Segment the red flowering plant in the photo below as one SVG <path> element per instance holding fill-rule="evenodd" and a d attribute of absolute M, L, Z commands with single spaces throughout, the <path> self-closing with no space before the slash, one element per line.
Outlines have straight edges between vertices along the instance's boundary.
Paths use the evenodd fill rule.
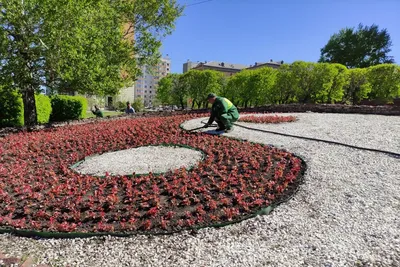
<path fill-rule="evenodd" d="M 83 125 L 68 126 L 48 131 L 12 134 L 5 137 L 0 145 L 0 229 L 34 230 L 39 232 L 122 233 L 160 233 L 173 232 L 189 228 L 211 226 L 217 224 L 235 222 L 254 214 L 261 209 L 280 201 L 291 194 L 298 185 L 305 167 L 301 159 L 288 152 L 275 148 L 218 136 L 213 136 L 201 133 L 189 133 L 179 128 L 180 123 L 201 115 L 180 115 L 160 118 L 146 118 L 101 122 Z M 190 170 L 182 168 L 159 175 L 148 174 L 144 175 L 98 177 L 80 174 L 71 169 L 71 165 L 91 155 L 143 146 L 170 144 L 189 146 L 203 151 L 206 158 Z"/>
<path fill-rule="evenodd" d="M 238 121 L 241 122 L 259 123 L 268 124 L 274 124 L 288 122 L 293 122 L 297 120 L 298 119 L 294 116 L 290 116 L 270 115 L 257 115 L 259 116 L 253 115 L 246 115 L 248 116 L 244 116 L 240 117 Z"/>

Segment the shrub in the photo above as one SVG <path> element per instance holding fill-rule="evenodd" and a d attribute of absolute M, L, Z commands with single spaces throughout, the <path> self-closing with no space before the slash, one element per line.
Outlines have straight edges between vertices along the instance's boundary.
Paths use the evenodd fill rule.
<path fill-rule="evenodd" d="M 13 90 L 5 89 L 0 86 L 0 127 L 23 126 L 23 105 L 21 95 L 17 91 Z"/>
<path fill-rule="evenodd" d="M 392 102 L 394 98 L 398 97 L 400 94 L 400 67 L 396 65 L 392 64 L 380 64 L 382 65 L 373 66 L 368 69 L 368 80 L 371 85 L 371 91 L 369 95 L 370 100 L 381 100 L 384 102 Z"/>
<path fill-rule="evenodd" d="M 52 112 L 52 110 L 51 101 L 49 97 L 45 95 L 40 94 L 35 96 L 36 105 L 37 115 L 37 120 L 39 124 L 44 124 L 49 122 L 50 116 Z"/>
<path fill-rule="evenodd" d="M 126 108 L 126 102 L 119 101 L 115 103 L 114 108 L 114 109 L 119 111 L 124 112 Z"/>
<path fill-rule="evenodd" d="M 144 104 L 142 100 L 140 99 L 135 99 L 133 103 L 131 103 L 131 105 L 135 110 L 137 112 L 143 111 L 144 109 Z"/>
<path fill-rule="evenodd" d="M 84 97 L 80 96 L 75 96 L 57 95 L 51 99 L 52 112 L 50 118 L 51 121 L 58 121 L 75 120 L 85 118 L 86 114 L 87 106 L 87 101 Z"/>

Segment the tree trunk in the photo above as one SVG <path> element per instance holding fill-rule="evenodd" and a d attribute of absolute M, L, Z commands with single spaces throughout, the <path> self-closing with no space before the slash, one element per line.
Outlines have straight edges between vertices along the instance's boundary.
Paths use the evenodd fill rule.
<path fill-rule="evenodd" d="M 184 110 L 185 109 L 184 104 L 183 98 L 180 98 L 180 102 L 182 110 Z"/>
<path fill-rule="evenodd" d="M 194 109 L 195 101 L 194 99 L 192 102 L 191 110 L 192 109 L 193 110 Z"/>
<path fill-rule="evenodd" d="M 37 115 L 35 99 L 35 91 L 32 85 L 28 85 L 22 92 L 23 101 L 24 109 L 24 123 L 27 128 L 34 126 L 37 124 Z"/>

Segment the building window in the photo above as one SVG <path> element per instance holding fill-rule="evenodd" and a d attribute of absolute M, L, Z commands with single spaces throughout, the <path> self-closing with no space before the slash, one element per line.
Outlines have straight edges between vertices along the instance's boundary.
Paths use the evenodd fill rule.
<path fill-rule="evenodd" d="M 152 94 L 152 91 L 149 91 L 150 94 Z"/>
<path fill-rule="evenodd" d="M 167 68 L 167 72 L 168 71 L 171 69 Z"/>
<path fill-rule="evenodd" d="M 147 88 L 147 85 L 143 86 L 146 88 Z"/>
<path fill-rule="evenodd" d="M 171 64 L 167 63 L 167 67 L 168 66 Z"/>
<path fill-rule="evenodd" d="M 153 86 L 150 86 L 150 90 L 152 87 Z"/>
<path fill-rule="evenodd" d="M 147 90 L 145 90 L 145 93 L 147 93 Z"/>

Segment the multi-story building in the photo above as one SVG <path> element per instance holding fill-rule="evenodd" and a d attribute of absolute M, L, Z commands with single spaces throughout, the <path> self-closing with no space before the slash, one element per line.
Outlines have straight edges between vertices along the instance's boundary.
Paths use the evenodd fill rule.
<path fill-rule="evenodd" d="M 202 62 L 196 63 L 188 61 L 187 63 L 184 63 L 183 67 L 183 71 L 186 72 L 190 70 L 190 69 L 201 70 L 213 70 L 218 71 L 223 73 L 227 76 L 231 76 L 236 73 L 248 67 L 248 66 L 240 64 L 236 64 L 220 62 L 213 61 L 209 62 Z"/>
<path fill-rule="evenodd" d="M 265 67 L 269 67 L 277 69 L 278 68 L 283 64 L 284 64 L 284 61 L 276 62 L 274 62 L 271 58 L 270 62 L 261 62 L 263 63 L 257 62 L 253 65 L 246 69 L 254 70 L 252 69 L 257 69 Z"/>
<path fill-rule="evenodd" d="M 134 95 L 136 99 L 143 99 L 144 105 L 147 106 L 152 106 L 154 100 L 156 96 L 157 88 L 158 83 L 160 79 L 168 75 L 171 71 L 171 60 L 167 57 L 168 58 L 163 58 L 157 66 L 142 66 L 142 76 L 138 77 L 137 81 L 135 83 L 135 91 Z"/>
<path fill-rule="evenodd" d="M 245 69 L 251 69 L 249 70 L 265 67 L 279 68 L 283 63 L 283 61 L 279 62 L 275 62 L 271 60 L 270 62 L 265 62 L 261 63 L 257 62 L 253 65 L 248 66 L 248 65 L 219 62 L 214 61 L 208 62 L 192 62 L 188 60 L 187 62 L 183 64 L 183 71 L 184 73 L 192 69 L 199 70 L 215 70 L 223 73 L 227 76 L 231 76 Z"/>

